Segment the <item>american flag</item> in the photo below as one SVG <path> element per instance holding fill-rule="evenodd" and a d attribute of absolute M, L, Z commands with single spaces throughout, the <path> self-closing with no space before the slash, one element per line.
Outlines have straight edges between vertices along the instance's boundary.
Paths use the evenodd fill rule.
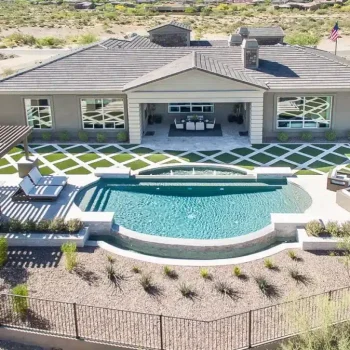
<path fill-rule="evenodd" d="M 338 22 L 335 23 L 337 24 L 335 24 L 333 29 L 332 30 L 329 38 L 333 41 L 335 41 L 340 37 L 339 30 Z"/>

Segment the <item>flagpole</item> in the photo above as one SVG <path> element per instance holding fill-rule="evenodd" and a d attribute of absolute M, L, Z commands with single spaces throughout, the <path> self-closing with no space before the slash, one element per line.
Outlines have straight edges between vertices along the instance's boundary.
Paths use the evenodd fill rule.
<path fill-rule="evenodd" d="M 338 38 L 336 38 L 335 43 L 335 55 L 337 55 L 337 46 Z"/>

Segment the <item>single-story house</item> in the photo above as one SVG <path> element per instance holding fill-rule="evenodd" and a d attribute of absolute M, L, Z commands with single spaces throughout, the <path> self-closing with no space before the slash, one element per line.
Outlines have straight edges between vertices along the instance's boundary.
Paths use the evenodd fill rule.
<path fill-rule="evenodd" d="M 0 81 L 0 124 L 27 125 L 32 126 L 36 134 L 46 131 L 58 132 L 64 130 L 74 133 L 84 130 L 89 133 L 103 132 L 115 134 L 122 131 L 128 135 L 131 144 L 141 144 L 149 126 L 150 118 L 155 115 L 161 116 L 162 126 L 157 132 L 168 132 L 167 126 L 194 115 L 213 120 L 224 130 L 244 130 L 251 143 L 258 144 L 275 137 L 281 132 L 298 135 L 305 131 L 320 135 L 329 130 L 345 135 L 350 128 L 350 71 L 349 62 L 332 54 L 316 49 L 281 44 L 273 45 L 259 45 L 256 39 L 249 37 L 249 30 L 234 34 L 227 40 L 205 41 L 203 45 L 197 41 L 190 41 L 190 27 L 173 22 L 150 30 L 150 37 L 134 36 L 128 40 L 110 39 L 66 53 L 32 68 L 19 72 Z M 229 117 L 239 114 L 240 125 L 227 122 Z"/>

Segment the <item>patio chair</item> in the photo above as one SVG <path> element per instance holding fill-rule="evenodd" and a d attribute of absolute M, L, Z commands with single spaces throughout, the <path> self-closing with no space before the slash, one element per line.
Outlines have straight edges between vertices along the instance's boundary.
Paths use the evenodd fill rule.
<path fill-rule="evenodd" d="M 67 177 L 65 176 L 57 176 L 53 175 L 49 176 L 42 176 L 37 167 L 35 167 L 30 170 L 29 174 L 28 174 L 34 185 L 39 186 L 65 186 L 67 183 Z"/>
<path fill-rule="evenodd" d="M 196 125 L 195 128 L 196 126 L 196 131 L 204 131 L 205 129 L 205 123 L 202 121 L 198 121 L 197 123 L 196 121 Z"/>
<path fill-rule="evenodd" d="M 214 121 L 210 121 L 206 123 L 206 129 L 214 129 L 215 125 L 216 119 L 212 120 Z"/>
<path fill-rule="evenodd" d="M 190 121 L 189 121 L 187 122 L 186 123 L 186 130 L 194 130 L 192 131 L 196 130 L 195 127 L 195 123 Z"/>
<path fill-rule="evenodd" d="M 57 199 L 63 188 L 63 186 L 36 186 L 33 184 L 28 176 L 26 176 L 21 182 L 19 185 L 20 189 L 22 190 L 24 194 L 27 199 L 38 200 L 53 200 Z"/>
<path fill-rule="evenodd" d="M 175 117 L 174 122 L 176 129 L 182 129 L 183 131 L 184 127 L 184 123 L 178 123 L 176 119 Z"/>

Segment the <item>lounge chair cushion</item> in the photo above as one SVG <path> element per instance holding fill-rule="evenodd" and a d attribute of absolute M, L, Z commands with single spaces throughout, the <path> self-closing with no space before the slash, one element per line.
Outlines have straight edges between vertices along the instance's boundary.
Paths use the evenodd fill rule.
<path fill-rule="evenodd" d="M 42 176 L 37 168 L 35 167 L 30 171 L 28 175 L 29 175 L 33 182 L 36 186 L 65 186 L 67 182 L 67 177 L 65 176 Z"/>
<path fill-rule="evenodd" d="M 59 195 L 63 188 L 63 186 L 34 186 L 34 185 L 31 181 L 27 175 L 21 182 L 20 185 L 19 185 L 27 197 L 32 198 L 55 198 Z"/>

